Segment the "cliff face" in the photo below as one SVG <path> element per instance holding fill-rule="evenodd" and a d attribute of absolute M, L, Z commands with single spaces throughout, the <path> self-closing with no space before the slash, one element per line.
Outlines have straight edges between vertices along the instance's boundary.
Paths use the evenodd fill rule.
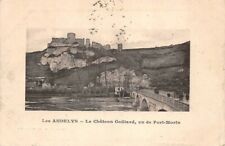
<path fill-rule="evenodd" d="M 135 72 L 135 70 L 128 69 L 123 67 L 119 67 L 119 68 L 113 70 L 102 72 L 99 77 L 99 82 L 104 86 L 106 85 L 111 87 L 120 86 L 129 86 L 129 87 L 134 89 L 138 87 L 149 87 L 151 83 L 150 84 L 151 79 L 147 74 L 139 75 L 138 76 Z M 127 85 L 125 84 L 129 82 L 129 85 Z"/>
<path fill-rule="evenodd" d="M 185 43 L 171 46 L 152 48 L 128 49 L 120 52 L 113 50 L 100 50 L 92 48 L 86 49 L 82 48 L 70 47 L 58 49 L 54 49 L 48 48 L 44 51 L 31 53 L 27 53 L 26 58 L 26 73 L 27 77 L 31 77 L 43 76 L 51 79 L 57 84 L 65 84 L 71 86 L 86 86 L 91 83 L 96 84 L 99 77 L 104 85 L 105 73 L 112 76 L 112 78 L 116 77 L 116 72 L 123 68 L 123 71 L 134 74 L 137 80 L 142 80 L 144 74 L 148 77 L 145 81 L 149 81 L 150 86 L 153 86 L 162 89 L 188 92 L 189 90 L 190 51 L 190 42 Z"/>

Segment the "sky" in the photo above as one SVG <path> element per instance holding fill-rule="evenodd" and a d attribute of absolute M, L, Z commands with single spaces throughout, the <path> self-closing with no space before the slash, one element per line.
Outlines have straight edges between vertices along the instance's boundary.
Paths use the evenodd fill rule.
<path fill-rule="evenodd" d="M 97 5 L 93 6 L 98 0 L 92 0 L 88 2 L 79 3 L 80 7 L 75 7 L 71 8 L 70 6 L 73 2 L 69 3 L 65 3 L 62 7 L 59 2 L 54 3 L 55 6 L 48 8 L 44 6 L 32 8 L 29 16 L 28 17 L 27 42 L 27 52 L 40 51 L 46 48 L 52 37 L 66 37 L 68 32 L 75 32 L 77 38 L 89 38 L 93 41 L 103 44 L 109 44 L 115 49 L 117 43 L 123 43 L 124 48 L 128 49 L 161 46 L 183 43 L 190 40 L 190 33 L 188 27 L 188 4 L 180 3 L 175 6 L 167 3 L 155 3 L 151 5 L 146 5 L 152 1 L 140 0 L 140 3 L 134 3 L 134 0 L 127 1 L 119 0 L 115 0 L 116 4 L 108 3 L 109 6 L 102 8 Z M 101 0 L 101 2 L 110 2 L 110 0 Z"/>

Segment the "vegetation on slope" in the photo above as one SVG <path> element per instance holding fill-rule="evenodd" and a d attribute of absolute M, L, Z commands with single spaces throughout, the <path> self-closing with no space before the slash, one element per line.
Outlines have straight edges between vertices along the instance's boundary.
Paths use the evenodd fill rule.
<path fill-rule="evenodd" d="M 101 73 L 105 71 L 109 71 L 120 67 L 121 66 L 130 69 L 135 70 L 136 74 L 139 75 L 147 74 L 151 79 L 151 86 L 156 87 L 160 89 L 169 90 L 180 92 L 189 92 L 189 88 L 190 56 L 190 42 L 186 42 L 186 43 L 170 46 L 151 48 L 127 49 L 120 52 L 116 50 L 98 50 L 93 48 L 89 48 L 94 51 L 96 55 L 90 58 L 87 58 L 88 62 L 90 62 L 94 60 L 104 56 L 108 56 L 116 58 L 116 61 L 108 63 L 96 64 L 92 64 L 82 68 L 63 69 L 55 73 L 50 70 L 48 65 L 40 65 L 40 60 L 45 51 L 35 52 L 31 53 L 27 53 L 26 60 L 26 73 L 27 77 L 35 77 L 42 76 L 47 78 L 57 84 L 65 84 L 71 86 L 85 86 L 91 82 L 95 82 L 97 76 Z"/>

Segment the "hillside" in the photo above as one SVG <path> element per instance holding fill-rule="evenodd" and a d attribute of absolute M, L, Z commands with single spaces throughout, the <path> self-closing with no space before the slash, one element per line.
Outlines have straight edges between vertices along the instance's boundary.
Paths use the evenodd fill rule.
<path fill-rule="evenodd" d="M 26 53 L 26 77 L 32 78 L 35 77 L 45 77 L 57 84 L 78 87 L 87 86 L 91 82 L 96 83 L 96 78 L 108 70 L 108 73 L 114 72 L 121 67 L 126 69 L 131 72 L 134 71 L 136 77 L 142 77 L 145 73 L 149 78 L 150 82 L 150 86 L 159 88 L 160 89 L 171 90 L 179 92 L 184 92 L 188 93 L 189 91 L 190 53 L 190 42 L 186 42 L 186 43 L 168 46 L 153 48 L 125 49 L 120 52 L 116 50 L 98 50 L 91 48 L 88 50 L 83 49 L 82 51 L 78 50 L 72 51 L 72 49 L 68 50 L 64 50 L 58 53 L 51 55 L 46 55 L 48 48 L 42 51 L 38 52 Z M 79 61 L 87 62 L 81 66 L 75 63 Z M 61 56 L 54 60 L 53 59 L 60 55 Z M 95 52 L 91 54 L 90 55 L 90 51 Z M 54 63 L 57 61 L 58 64 Z"/>

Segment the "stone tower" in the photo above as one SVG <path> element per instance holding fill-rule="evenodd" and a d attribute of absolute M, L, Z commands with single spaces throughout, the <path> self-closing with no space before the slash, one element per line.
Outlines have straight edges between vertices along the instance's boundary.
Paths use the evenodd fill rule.
<path fill-rule="evenodd" d="M 122 43 L 119 43 L 118 46 L 118 51 L 122 51 L 123 47 Z"/>
<path fill-rule="evenodd" d="M 90 46 L 90 39 L 87 38 L 86 41 L 86 45 L 85 43 L 86 48 L 89 48 Z"/>
<path fill-rule="evenodd" d="M 67 39 L 68 43 L 74 43 L 75 42 L 76 34 L 74 33 L 67 33 Z"/>

